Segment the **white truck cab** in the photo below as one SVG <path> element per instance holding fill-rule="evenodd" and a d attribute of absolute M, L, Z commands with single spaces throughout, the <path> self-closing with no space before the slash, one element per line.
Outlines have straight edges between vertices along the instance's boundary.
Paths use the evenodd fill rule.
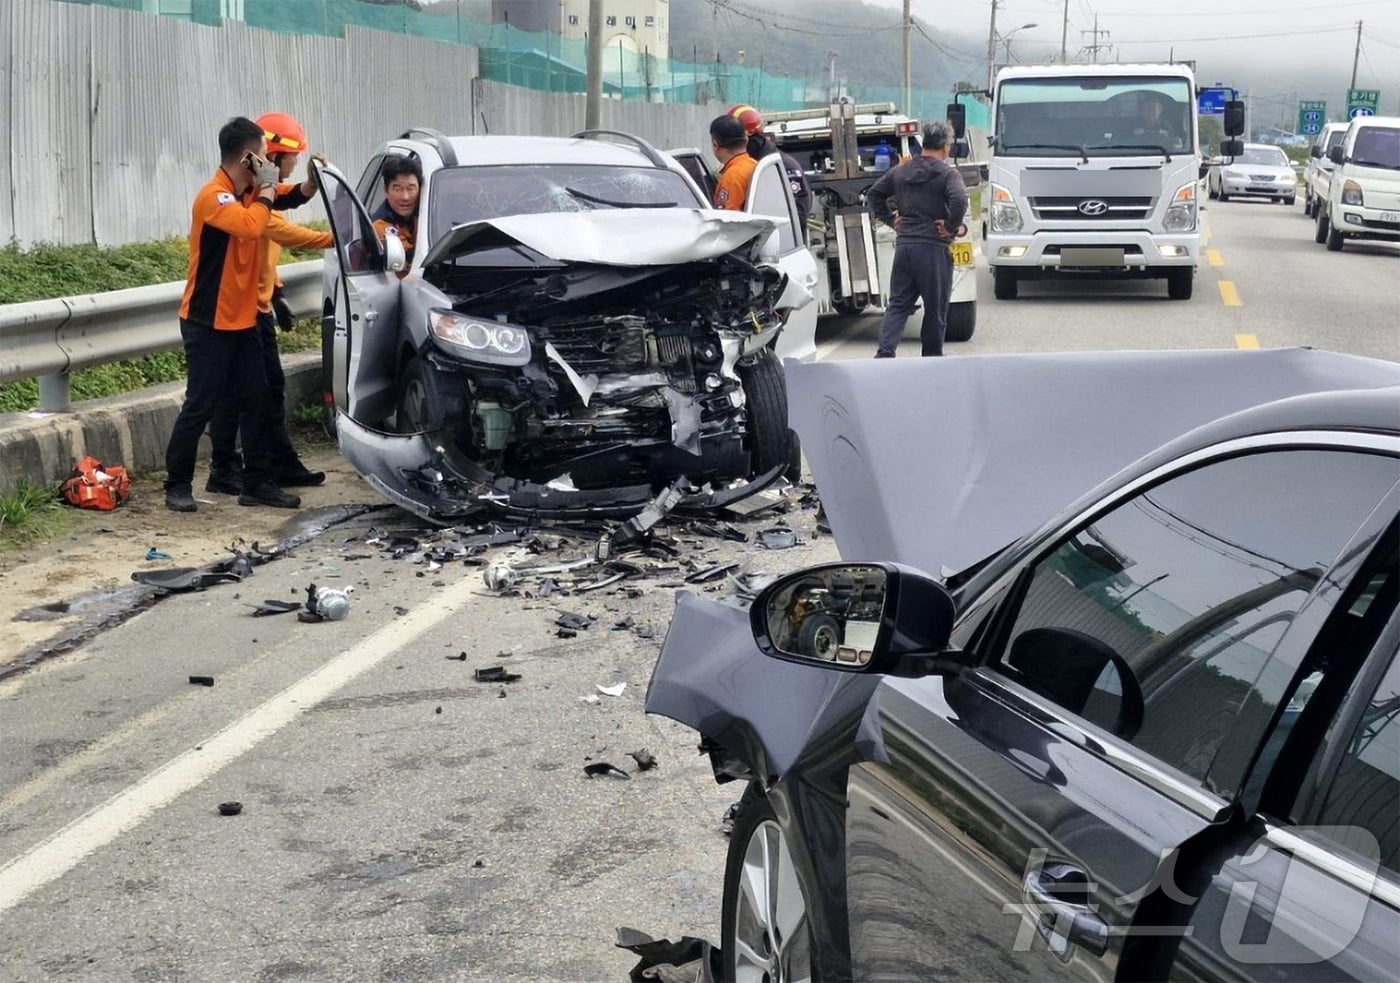
<path fill-rule="evenodd" d="M 1331 148 L 1340 145 L 1349 126 L 1347 122 L 1326 123 L 1310 148 L 1310 157 L 1304 172 L 1304 214 L 1308 217 L 1314 217 L 1318 198 L 1318 189 L 1322 176 L 1330 173 L 1334 167 L 1329 156 Z"/>
<path fill-rule="evenodd" d="M 1066 276 L 1090 278 L 1164 278 L 1172 299 L 1190 299 L 1204 232 L 1197 198 L 1202 172 L 1196 113 L 1196 91 L 1192 69 L 1181 63 L 1090 65 L 1015 66 L 1002 69 L 995 80 L 988 190 L 983 195 L 984 255 L 992 272 L 996 299 L 1014 299 L 1020 280 Z M 1234 137 L 1242 128 L 1242 106 L 1227 112 L 1227 135 Z"/>
<path fill-rule="evenodd" d="M 1348 238 L 1400 242 L 1400 117 L 1369 116 L 1353 119 L 1340 143 L 1328 151 L 1333 170 L 1319 177 L 1316 205 L 1316 241 L 1326 244 L 1328 250 L 1340 251 Z"/>

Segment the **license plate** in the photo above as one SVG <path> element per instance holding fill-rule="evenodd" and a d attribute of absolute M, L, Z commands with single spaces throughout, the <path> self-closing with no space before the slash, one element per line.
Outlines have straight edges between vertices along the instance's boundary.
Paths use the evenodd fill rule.
<path fill-rule="evenodd" d="M 1121 267 L 1125 265 L 1124 249 L 1120 247 L 1064 247 L 1061 251 L 1061 265 L 1067 267 Z"/>
<path fill-rule="evenodd" d="M 973 248 L 971 242 L 953 242 L 950 247 L 954 266 L 969 266 L 973 264 Z"/>
<path fill-rule="evenodd" d="M 1395 212 L 1387 211 L 1380 214 L 1380 219 L 1382 222 L 1393 223 L 1400 223 L 1400 212 Z"/>

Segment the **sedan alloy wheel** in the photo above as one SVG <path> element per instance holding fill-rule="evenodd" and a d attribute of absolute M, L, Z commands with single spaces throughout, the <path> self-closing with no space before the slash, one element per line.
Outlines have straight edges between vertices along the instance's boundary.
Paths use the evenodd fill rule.
<path fill-rule="evenodd" d="M 766 798 L 758 797 L 748 799 L 734 831 L 727 871 L 723 946 L 728 979 L 738 983 L 798 983 L 812 980 L 810 931 L 806 903 L 787 842 Z"/>

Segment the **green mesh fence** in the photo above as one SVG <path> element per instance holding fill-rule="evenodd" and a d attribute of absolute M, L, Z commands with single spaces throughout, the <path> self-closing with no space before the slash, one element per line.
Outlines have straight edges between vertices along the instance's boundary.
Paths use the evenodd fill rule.
<path fill-rule="evenodd" d="M 242 19 L 248 26 L 284 33 L 341 37 L 346 27 L 364 28 L 477 47 L 482 78 L 543 91 L 582 93 L 586 85 L 586 40 L 545 32 L 529 32 L 504 24 L 472 19 L 462 5 L 445 2 L 420 7 L 400 0 L 241 0 Z M 829 102 L 826 76 L 778 76 L 756 67 L 719 61 L 705 62 L 693 48 L 690 59 L 665 57 L 616 45 L 603 51 L 603 88 L 609 97 L 668 103 L 741 102 L 772 111 L 824 106 Z M 221 0 L 62 0 L 71 3 L 100 4 L 217 25 L 221 22 Z M 942 116 L 950 95 L 945 92 L 913 90 L 911 114 L 922 119 Z M 847 94 L 858 102 L 905 102 L 900 88 L 850 85 Z M 988 115 L 985 105 L 965 98 L 968 124 L 986 127 Z"/>

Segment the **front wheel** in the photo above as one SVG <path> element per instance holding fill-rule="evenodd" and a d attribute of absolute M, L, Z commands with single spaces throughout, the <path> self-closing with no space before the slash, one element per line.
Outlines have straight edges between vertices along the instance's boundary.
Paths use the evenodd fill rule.
<path fill-rule="evenodd" d="M 755 476 L 764 474 L 778 465 L 791 466 L 794 447 L 788 424 L 788 410 L 785 375 L 781 364 L 771 348 L 763 348 L 751 362 L 738 367 L 748 409 L 746 442 L 750 457 L 750 472 Z"/>
<path fill-rule="evenodd" d="M 806 896 L 785 835 L 767 798 L 751 788 L 740 802 L 729 846 L 724 883 L 721 930 L 723 980 L 809 981 L 813 978 L 811 933 Z"/>
<path fill-rule="evenodd" d="M 1229 202 L 1229 195 L 1225 193 L 1222 186 L 1219 191 L 1217 197 L 1219 201 L 1224 202 Z"/>
<path fill-rule="evenodd" d="M 1329 223 L 1325 242 L 1327 251 L 1341 251 L 1343 248 L 1344 237 L 1342 233 L 1337 230 L 1334 223 Z"/>
<path fill-rule="evenodd" d="M 1169 299 L 1176 300 L 1187 300 L 1192 297 L 1194 281 L 1194 269 L 1189 267 L 1168 270 L 1167 281 Z"/>
<path fill-rule="evenodd" d="M 1323 209 L 1320 201 L 1315 204 L 1316 223 L 1315 228 L 1315 242 L 1321 244 L 1327 241 L 1328 236 L 1330 229 L 1330 224 L 1327 213 Z"/>
<path fill-rule="evenodd" d="M 951 342 L 966 342 L 972 338 L 976 328 L 976 301 L 967 301 L 949 304 L 947 316 L 945 340 Z"/>

